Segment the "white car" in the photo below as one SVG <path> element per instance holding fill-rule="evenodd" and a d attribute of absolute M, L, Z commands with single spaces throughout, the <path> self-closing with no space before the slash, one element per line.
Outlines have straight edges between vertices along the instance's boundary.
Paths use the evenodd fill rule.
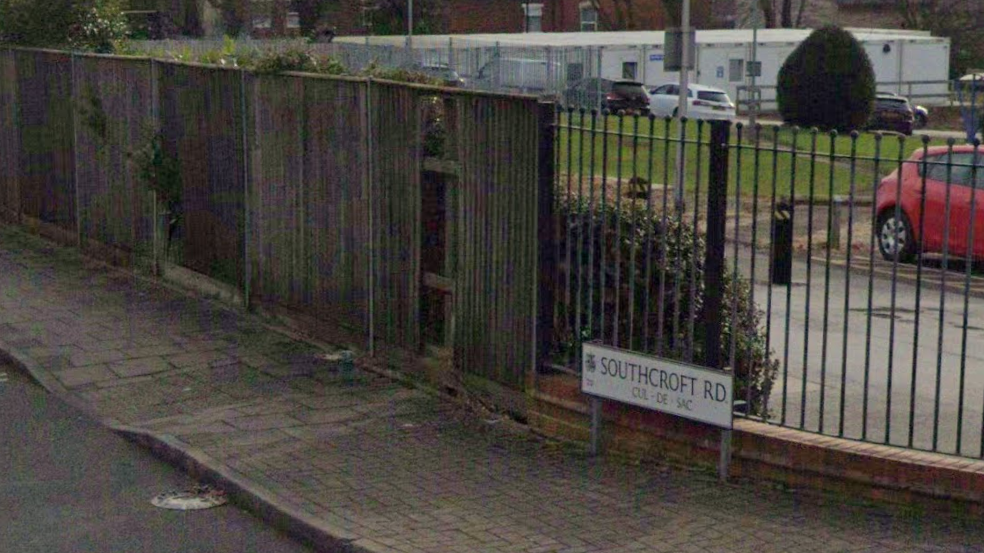
<path fill-rule="evenodd" d="M 735 106 L 725 91 L 717 88 L 695 84 L 690 84 L 689 89 L 688 110 L 687 117 L 691 119 L 716 120 L 733 120 L 736 116 Z M 650 112 L 657 117 L 671 116 L 676 117 L 679 104 L 679 84 L 665 84 L 649 90 L 650 98 Z"/>

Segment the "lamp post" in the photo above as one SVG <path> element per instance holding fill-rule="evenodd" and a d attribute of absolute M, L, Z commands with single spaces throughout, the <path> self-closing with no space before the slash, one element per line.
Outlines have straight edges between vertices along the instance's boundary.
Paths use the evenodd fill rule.
<path fill-rule="evenodd" d="M 683 0 L 681 19 L 681 61 L 678 106 L 677 110 L 679 129 L 679 135 L 683 137 L 683 121 L 686 117 L 688 108 L 690 51 L 690 0 Z M 682 212 L 684 207 L 685 159 L 685 145 L 682 140 L 678 145 L 676 162 L 677 172 L 677 180 L 674 199 L 678 212 Z"/>
<path fill-rule="evenodd" d="M 407 46 L 408 50 L 412 51 L 413 27 L 413 0 L 408 0 L 408 14 L 407 37 Z"/>
<path fill-rule="evenodd" d="M 760 105 L 760 96 L 757 84 L 757 78 L 760 72 L 760 66 L 757 59 L 757 40 L 760 23 L 759 17 L 760 7 L 758 4 L 753 2 L 753 39 L 751 51 L 751 63 L 747 72 L 750 76 L 751 84 L 749 90 L 749 127 L 752 133 L 752 139 L 757 138 L 757 130 L 756 128 L 758 113 Z"/>

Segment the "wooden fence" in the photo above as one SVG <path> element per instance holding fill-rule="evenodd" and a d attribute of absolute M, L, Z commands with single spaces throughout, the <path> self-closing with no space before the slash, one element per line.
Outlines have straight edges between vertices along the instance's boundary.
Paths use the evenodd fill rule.
<path fill-rule="evenodd" d="M 426 342 L 449 349 L 455 370 L 475 373 L 514 388 L 523 388 L 536 359 L 539 208 L 538 147 L 542 131 L 536 100 L 362 79 L 303 75 L 257 75 L 234 69 L 137 59 L 0 48 L 0 216 L 55 227 L 89 252 L 127 264 L 149 257 L 158 262 L 163 250 L 162 204 L 141 178 L 133 154 L 158 136 L 165 154 L 175 160 L 181 183 L 181 221 L 170 261 L 241 289 L 246 300 L 275 305 L 359 332 L 372 345 L 420 353 Z M 438 151 L 430 151 L 434 139 L 442 143 Z"/>
<path fill-rule="evenodd" d="M 154 134 L 156 125 L 152 67 L 148 60 L 132 61 L 101 57 L 76 57 L 74 64 L 74 81 L 77 115 L 75 152 L 78 199 L 79 234 L 82 247 L 124 263 L 138 253 L 145 256 L 153 253 L 153 196 L 139 180 L 137 166 L 132 161 L 133 149 Z"/>

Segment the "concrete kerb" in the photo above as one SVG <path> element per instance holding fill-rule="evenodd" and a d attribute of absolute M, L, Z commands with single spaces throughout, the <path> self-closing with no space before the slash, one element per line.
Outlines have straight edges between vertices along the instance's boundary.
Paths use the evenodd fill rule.
<path fill-rule="evenodd" d="M 158 458 L 182 469 L 194 478 L 211 483 L 226 491 L 233 502 L 270 524 L 318 551 L 334 553 L 381 553 L 364 540 L 356 546 L 357 536 L 323 522 L 292 506 L 272 492 L 238 474 L 230 467 L 171 435 L 159 434 L 125 425 L 116 419 L 101 416 L 89 405 L 75 397 L 53 375 L 30 358 L 0 339 L 0 361 L 8 362 L 26 374 L 51 394 L 87 415 L 112 431 L 147 449 Z"/>
<path fill-rule="evenodd" d="M 359 537 L 323 521 L 291 505 L 278 495 L 261 485 L 246 478 L 229 466 L 173 436 L 166 434 L 158 434 L 141 429 L 121 425 L 112 429 L 131 441 L 148 449 L 157 457 L 183 470 L 193 477 L 212 484 L 225 491 L 234 503 L 296 539 L 320 552 L 341 553 L 382 553 Z"/>
<path fill-rule="evenodd" d="M 37 364 L 33 359 L 12 347 L 0 337 L 0 361 L 9 363 L 24 373 L 49 393 L 55 396 L 77 410 L 82 412 L 92 419 L 111 429 L 121 425 L 118 420 L 101 416 L 91 405 L 72 395 L 69 391 L 51 372 Z"/>

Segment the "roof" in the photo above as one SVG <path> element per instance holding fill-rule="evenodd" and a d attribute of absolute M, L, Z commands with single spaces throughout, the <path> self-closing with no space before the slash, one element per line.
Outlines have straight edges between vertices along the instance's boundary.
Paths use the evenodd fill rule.
<path fill-rule="evenodd" d="M 414 48 L 445 48 L 450 43 L 458 47 L 481 46 L 545 47 L 632 46 L 662 46 L 665 40 L 665 31 L 622 31 L 614 32 L 530 33 L 450 35 L 417 35 L 413 37 Z M 949 42 L 946 38 L 932 37 L 928 31 L 885 29 L 870 29 L 850 28 L 851 32 L 862 42 L 879 42 L 901 40 L 916 42 Z M 700 30 L 696 32 L 698 44 L 743 44 L 752 42 L 753 34 L 752 29 L 727 29 L 723 30 Z M 809 29 L 763 29 L 758 31 L 758 44 L 781 43 L 799 43 L 813 31 Z M 407 37 L 401 35 L 368 37 L 370 43 L 390 45 L 404 45 Z M 334 42 L 366 43 L 367 37 L 355 37 L 337 37 Z"/>

